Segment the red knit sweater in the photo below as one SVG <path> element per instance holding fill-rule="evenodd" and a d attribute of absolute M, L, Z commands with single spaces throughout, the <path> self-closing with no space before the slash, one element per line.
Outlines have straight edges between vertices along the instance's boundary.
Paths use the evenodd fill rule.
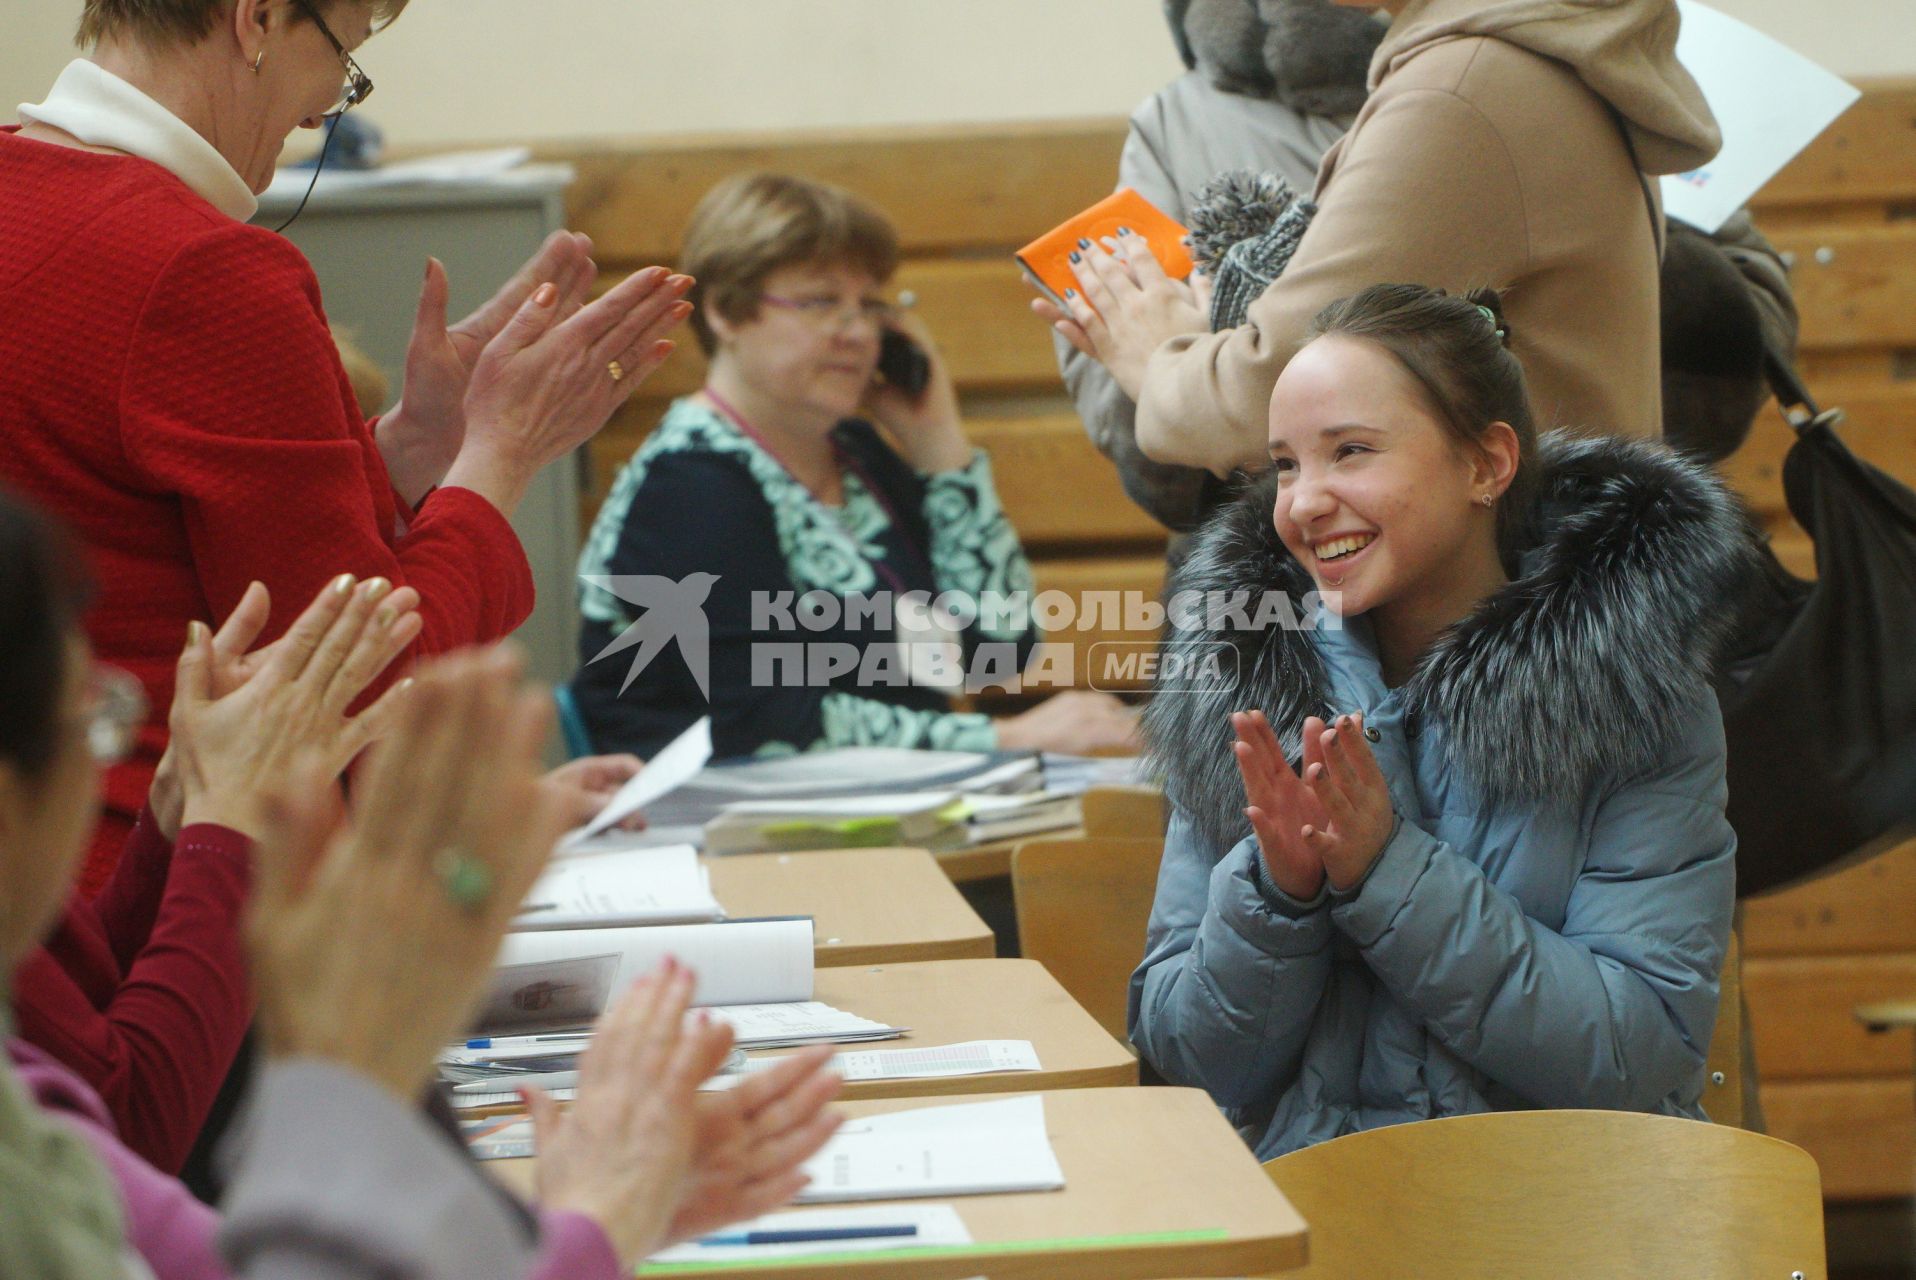
<path fill-rule="evenodd" d="M 418 589 L 424 626 L 416 655 L 499 639 L 526 618 L 534 600 L 529 565 L 505 517 L 469 489 L 439 489 L 412 513 L 395 496 L 369 425 L 359 417 L 327 327 L 315 276 L 297 248 L 273 233 L 231 221 L 164 169 L 144 160 L 53 146 L 0 129 L 0 477 L 77 528 L 100 582 L 89 629 L 97 654 L 141 677 L 153 704 L 137 757 L 108 776 L 108 822 L 82 881 L 88 892 L 103 884 L 164 746 L 174 669 L 189 620 L 222 620 L 254 578 L 272 591 L 271 639 L 302 611 L 326 581 L 344 571 Z"/>
<path fill-rule="evenodd" d="M 244 1036 L 251 1014 L 238 923 L 248 883 L 249 844 L 245 836 L 221 826 L 197 825 L 181 830 L 177 847 L 169 845 L 148 812 L 142 812 L 115 872 L 95 902 L 75 895 L 46 945 L 35 950 L 16 970 L 13 997 L 19 1036 L 43 1048 L 87 1081 L 105 1101 L 126 1144 L 160 1169 L 177 1173 L 191 1150 Z"/>

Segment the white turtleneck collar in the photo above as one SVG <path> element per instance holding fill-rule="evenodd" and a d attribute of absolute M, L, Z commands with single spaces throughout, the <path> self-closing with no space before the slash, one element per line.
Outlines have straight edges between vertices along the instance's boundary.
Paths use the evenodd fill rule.
<path fill-rule="evenodd" d="M 226 215 L 238 221 L 248 221 L 258 210 L 257 198 L 234 168 L 207 140 L 154 99 L 91 61 L 77 58 L 63 70 L 42 104 L 20 104 L 17 117 L 24 123 L 41 123 L 57 128 L 90 145 L 113 148 L 161 165 Z"/>

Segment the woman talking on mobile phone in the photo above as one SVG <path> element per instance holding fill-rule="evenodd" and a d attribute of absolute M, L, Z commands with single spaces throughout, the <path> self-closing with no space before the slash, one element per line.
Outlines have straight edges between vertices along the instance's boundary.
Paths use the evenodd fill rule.
<path fill-rule="evenodd" d="M 882 212 L 847 191 L 789 176 L 761 174 L 733 177 L 709 192 L 692 216 L 679 265 L 694 278 L 695 332 L 712 363 L 703 389 L 676 402 L 615 482 L 582 556 L 582 669 L 571 686 L 595 749 L 651 753 L 709 710 L 719 757 L 824 746 L 871 745 L 979 750 L 1010 748 L 1082 751 L 1131 743 L 1134 717 L 1108 694 L 1066 693 L 1006 720 L 950 709 L 967 671 L 1015 676 L 1038 638 L 1026 612 L 990 606 L 1031 591 L 1030 565 L 997 496 L 987 458 L 965 438 L 953 383 L 922 322 L 881 296 L 899 261 L 896 233 Z M 880 356 L 885 345 L 921 362 L 922 385 Z M 960 603 L 951 614 L 924 607 L 937 599 Z"/>

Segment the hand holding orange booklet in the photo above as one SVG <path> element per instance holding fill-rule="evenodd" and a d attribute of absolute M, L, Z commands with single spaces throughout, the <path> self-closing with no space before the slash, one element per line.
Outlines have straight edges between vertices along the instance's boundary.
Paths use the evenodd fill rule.
<path fill-rule="evenodd" d="M 1129 186 L 1098 202 L 1020 249 L 1016 255 L 1029 280 L 1063 310 L 1065 290 L 1078 287 L 1069 259 L 1082 239 L 1102 245 L 1124 227 L 1144 238 L 1167 275 L 1179 280 L 1189 276 L 1194 264 L 1183 242 L 1188 230 L 1150 203 Z"/>

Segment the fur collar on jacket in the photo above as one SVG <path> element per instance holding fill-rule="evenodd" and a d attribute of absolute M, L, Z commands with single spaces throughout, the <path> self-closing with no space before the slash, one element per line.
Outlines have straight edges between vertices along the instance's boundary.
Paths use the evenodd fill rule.
<path fill-rule="evenodd" d="M 1666 723 L 1657 710 L 1688 699 L 1710 679 L 1714 656 L 1733 621 L 1730 596 L 1751 561 L 1746 525 L 1736 502 L 1714 477 L 1659 445 L 1552 433 L 1541 440 L 1539 499 L 1518 577 L 1488 597 L 1432 646 L 1403 690 L 1406 715 L 1442 721 L 1455 762 L 1487 804 L 1540 804 L 1552 797 L 1580 795 L 1605 776 L 1624 776 L 1650 766 L 1666 747 Z M 1166 624 L 1166 667 L 1175 652 L 1192 659 L 1222 643 L 1237 651 L 1216 687 L 1152 698 L 1143 715 L 1148 749 L 1173 801 L 1220 848 L 1247 834 L 1242 786 L 1229 750 L 1229 712 L 1263 708 L 1295 761 L 1303 717 L 1353 709 L 1331 706 L 1324 663 L 1307 633 L 1273 626 L 1251 631 Z M 1295 602 L 1315 588 L 1307 572 L 1282 546 L 1270 518 L 1275 480 L 1268 472 L 1199 531 L 1167 592 L 1283 591 Z"/>

